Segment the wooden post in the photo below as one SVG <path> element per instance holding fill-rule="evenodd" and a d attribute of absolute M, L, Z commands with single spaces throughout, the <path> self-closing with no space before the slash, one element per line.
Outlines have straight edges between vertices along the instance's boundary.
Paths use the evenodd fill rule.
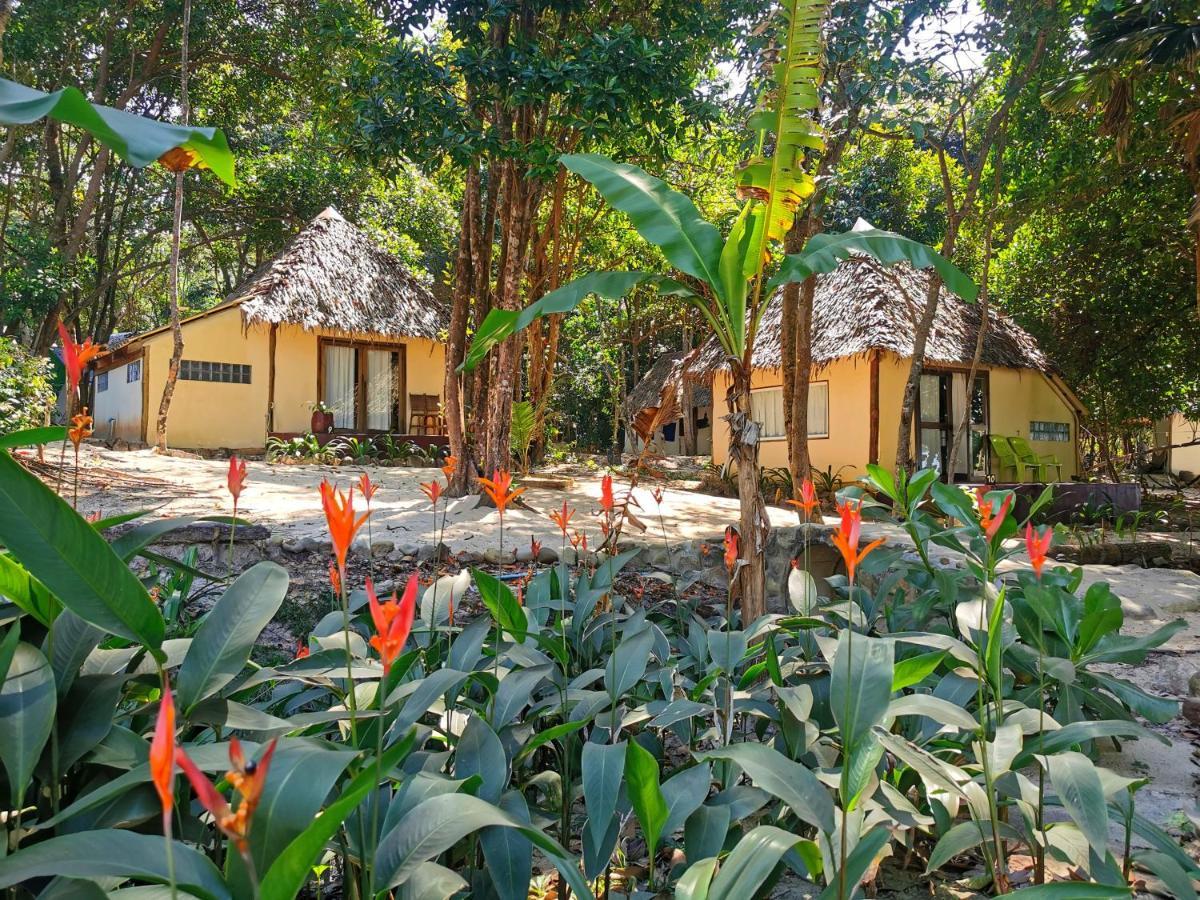
<path fill-rule="evenodd" d="M 879 362 L 880 350 L 872 349 L 869 356 L 869 389 L 870 393 L 869 422 L 869 462 L 874 465 L 879 463 Z"/>
<path fill-rule="evenodd" d="M 268 379 L 268 399 L 266 413 L 266 423 L 267 437 L 269 438 L 275 429 L 274 411 L 275 399 L 277 328 L 277 323 L 272 323 L 269 330 L 269 356 Z"/>

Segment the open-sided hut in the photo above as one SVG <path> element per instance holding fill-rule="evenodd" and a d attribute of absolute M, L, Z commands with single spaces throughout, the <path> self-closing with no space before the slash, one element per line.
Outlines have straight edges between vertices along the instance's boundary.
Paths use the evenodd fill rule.
<path fill-rule="evenodd" d="M 685 450 L 684 431 L 686 414 L 695 439 L 693 454 L 710 454 L 712 446 L 712 391 L 706 384 L 685 383 L 683 372 L 686 365 L 696 352 L 676 351 L 661 355 L 626 397 L 624 408 L 626 423 L 626 450 L 634 453 L 649 444 L 652 451 L 665 456 L 684 454 Z M 685 413 L 688 402 L 687 393 L 691 393 L 690 411 Z"/>

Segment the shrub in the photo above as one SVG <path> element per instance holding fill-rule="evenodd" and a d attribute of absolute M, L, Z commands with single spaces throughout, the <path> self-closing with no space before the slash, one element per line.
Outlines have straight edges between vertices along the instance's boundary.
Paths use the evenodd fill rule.
<path fill-rule="evenodd" d="M 0 337 L 0 434 L 45 425 L 57 399 L 52 384 L 52 367 L 49 358 L 32 356 L 12 338 Z"/>

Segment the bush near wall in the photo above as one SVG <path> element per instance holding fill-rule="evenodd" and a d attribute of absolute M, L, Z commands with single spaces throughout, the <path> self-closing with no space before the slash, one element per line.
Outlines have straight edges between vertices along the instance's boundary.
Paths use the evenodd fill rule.
<path fill-rule="evenodd" d="M 51 363 L 48 358 L 34 356 L 10 338 L 0 338 L 0 433 L 4 433 L 44 425 L 55 402 L 55 395 L 51 382 Z"/>

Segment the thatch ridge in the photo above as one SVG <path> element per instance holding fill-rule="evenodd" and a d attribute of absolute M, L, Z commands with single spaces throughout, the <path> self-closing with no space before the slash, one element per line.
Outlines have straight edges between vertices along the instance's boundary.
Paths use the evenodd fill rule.
<path fill-rule="evenodd" d="M 813 306 L 813 363 L 819 367 L 841 358 L 859 356 L 873 350 L 886 350 L 903 357 L 912 357 L 916 325 L 922 313 L 929 282 L 929 272 L 903 264 L 887 267 L 868 257 L 854 257 L 841 263 L 833 273 L 818 277 Z M 973 358 L 980 319 L 980 305 L 966 302 L 943 289 L 925 352 L 927 363 L 970 364 Z M 1029 333 L 991 306 L 981 362 L 987 366 L 1053 371 L 1053 366 Z M 781 365 L 781 293 L 775 294 L 764 311 L 756 341 L 753 364 L 756 369 L 778 369 Z M 708 380 L 727 365 L 723 352 L 715 339 L 709 339 L 686 372 L 689 378 Z"/>
<path fill-rule="evenodd" d="M 240 304 L 244 324 L 292 324 L 308 330 L 325 329 L 354 333 L 441 339 L 449 323 L 446 309 L 397 257 L 378 246 L 366 233 L 344 219 L 333 207 L 328 207 L 295 236 L 280 252 L 265 263 L 227 298 L 221 306 Z"/>

